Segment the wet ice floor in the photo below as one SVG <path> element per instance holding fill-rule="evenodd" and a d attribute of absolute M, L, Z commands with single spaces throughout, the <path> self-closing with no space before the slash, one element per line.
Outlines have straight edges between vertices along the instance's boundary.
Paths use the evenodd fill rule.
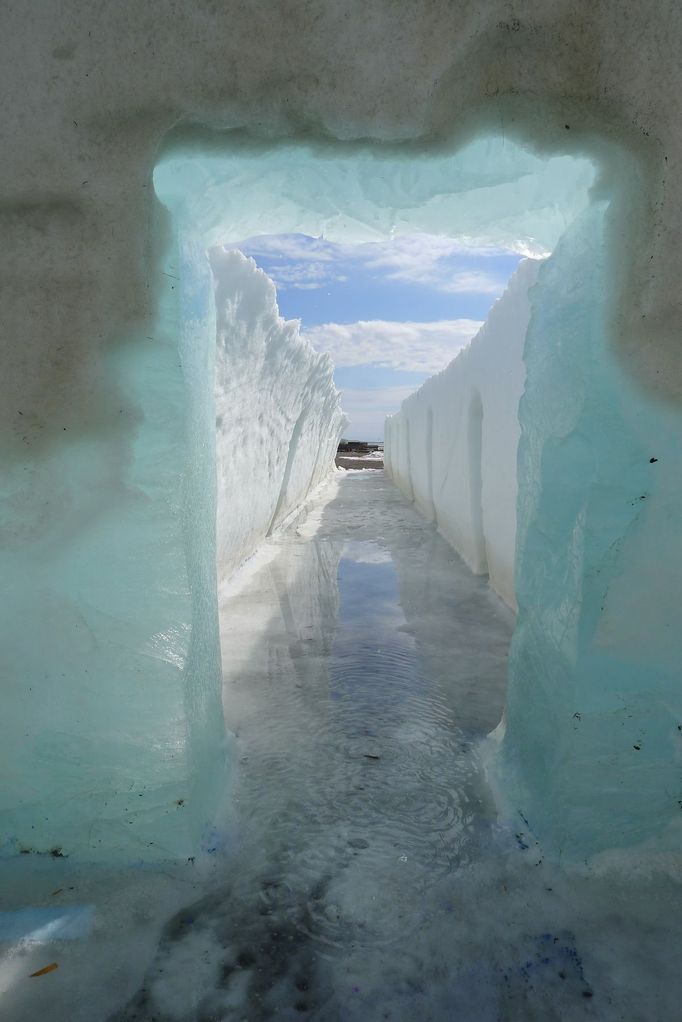
<path fill-rule="evenodd" d="M 682 949 L 679 890 L 671 881 L 561 871 L 549 865 L 521 819 L 511 830 L 499 824 L 479 764 L 477 744 L 501 719 L 512 616 L 480 579 L 476 579 L 380 472 L 337 478 L 332 501 L 318 500 L 298 524 L 276 538 L 260 568 L 244 573 L 223 601 L 221 623 L 225 669 L 225 705 L 238 765 L 232 791 L 234 812 L 211 873 L 200 879 L 184 874 L 77 878 L 78 898 L 95 904 L 100 920 L 91 941 L 52 942 L 66 969 L 47 976 L 22 999 L 21 984 L 9 982 L 11 1021 L 37 1018 L 126 1022 L 227 1022 L 308 1019 L 324 1022 L 469 1022 L 585 1019 L 672 1022 L 682 1017 L 678 957 Z"/>

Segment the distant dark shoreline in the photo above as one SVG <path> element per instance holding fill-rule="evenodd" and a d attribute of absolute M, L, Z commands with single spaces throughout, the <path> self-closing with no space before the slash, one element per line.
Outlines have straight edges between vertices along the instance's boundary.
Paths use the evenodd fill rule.
<path fill-rule="evenodd" d="M 383 459 L 366 457 L 355 457 L 348 455 L 336 455 L 335 462 L 336 466 L 348 469 L 383 469 L 384 465 Z"/>
<path fill-rule="evenodd" d="M 339 443 L 335 463 L 337 467 L 348 469 L 383 469 L 383 443 L 366 441 L 350 441 L 343 438 Z"/>

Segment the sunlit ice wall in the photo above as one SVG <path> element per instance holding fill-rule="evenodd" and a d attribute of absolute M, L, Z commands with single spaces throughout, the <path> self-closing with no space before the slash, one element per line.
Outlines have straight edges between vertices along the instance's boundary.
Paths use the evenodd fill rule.
<path fill-rule="evenodd" d="M 476 574 L 487 575 L 491 586 L 515 610 L 516 604 L 514 579 L 516 555 L 517 454 L 520 432 L 518 409 L 526 381 L 523 353 L 530 314 L 530 297 L 537 278 L 540 260 L 523 259 L 504 292 L 492 308 L 485 324 L 464 350 L 442 371 L 428 380 L 386 421 L 385 436 L 386 471 L 394 481 L 434 524 Z"/>
<path fill-rule="evenodd" d="M 338 442 L 346 421 L 333 380 L 333 366 L 328 355 L 315 352 L 294 321 L 283 321 L 278 312 L 275 286 L 261 269 L 239 252 L 214 248 L 209 255 L 214 278 L 217 321 L 215 382 L 216 432 L 217 529 L 216 564 L 219 584 L 230 579 L 233 572 L 273 533 L 297 515 L 309 495 L 332 473 Z"/>

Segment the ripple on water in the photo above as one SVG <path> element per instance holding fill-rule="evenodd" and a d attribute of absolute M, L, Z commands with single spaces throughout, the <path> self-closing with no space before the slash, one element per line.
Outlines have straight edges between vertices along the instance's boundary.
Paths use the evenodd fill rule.
<path fill-rule="evenodd" d="M 361 571 L 340 571 L 340 611 L 328 662 L 312 687 L 284 684 L 269 694 L 269 712 L 258 715 L 251 739 L 260 751 L 248 761 L 256 764 L 253 774 L 244 776 L 240 804 L 276 853 L 280 874 L 276 885 L 262 888 L 261 900 L 274 899 L 278 911 L 289 917 L 306 937 L 331 953 L 350 947 L 367 947 L 393 943 L 423 922 L 424 890 L 469 861 L 474 819 L 476 771 L 467 746 L 438 685 L 424 676 L 413 638 L 405 628 L 393 565 L 383 556 L 375 556 L 365 543 Z M 357 584 L 373 593 L 372 601 L 363 603 Z M 378 584 L 367 580 L 378 573 Z"/>

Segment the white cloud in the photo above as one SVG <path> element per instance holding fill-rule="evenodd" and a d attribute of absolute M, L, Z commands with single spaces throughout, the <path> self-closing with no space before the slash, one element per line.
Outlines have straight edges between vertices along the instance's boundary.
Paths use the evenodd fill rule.
<path fill-rule="evenodd" d="M 357 563 L 374 564 L 390 563 L 392 559 L 389 550 L 381 547 L 371 541 L 350 540 L 344 547 L 342 553 L 342 557 L 353 561 Z"/>
<path fill-rule="evenodd" d="M 342 281 L 347 278 L 329 270 L 329 266 L 323 263 L 309 261 L 302 263 L 296 263 L 275 267 L 271 271 L 270 276 L 278 288 L 285 288 L 290 287 L 303 290 L 320 288 L 332 281 Z"/>
<path fill-rule="evenodd" d="M 305 235 L 289 234 L 280 235 L 261 235 L 246 240 L 233 247 L 237 247 L 256 258 L 258 255 L 294 261 L 307 261 L 314 259 L 318 262 L 330 262 L 355 251 L 357 246 L 339 245 L 329 242 L 322 238 L 311 238 Z"/>
<path fill-rule="evenodd" d="M 386 279 L 420 284 L 424 286 L 443 293 L 460 294 L 488 294 L 498 297 L 502 294 L 506 286 L 506 281 L 491 274 L 480 271 L 451 272 L 445 267 L 436 265 L 408 267 L 386 274 Z"/>
<path fill-rule="evenodd" d="M 479 270 L 461 270 L 451 264 L 453 257 L 471 257 L 476 259 L 503 254 L 510 251 L 478 243 L 474 240 L 413 233 L 395 235 L 382 241 L 360 244 L 334 243 L 322 238 L 308 238 L 302 235 L 275 235 L 252 238 L 240 244 L 240 248 L 256 259 L 281 260 L 283 265 L 270 265 L 270 275 L 280 287 L 306 289 L 346 279 L 338 273 L 340 264 L 350 261 L 381 279 L 416 284 L 439 292 L 500 295 L 505 288 L 506 280 L 494 274 Z"/>
<path fill-rule="evenodd" d="M 500 295 L 506 286 L 506 280 L 482 271 L 457 271 L 447 262 L 454 256 L 470 256 L 481 257 L 501 254 L 501 250 L 488 247 L 473 247 L 457 239 L 432 235 L 413 234 L 396 236 L 386 243 L 362 245 L 367 268 L 381 270 L 385 279 L 419 284 L 445 293 L 480 293 Z"/>
<path fill-rule="evenodd" d="M 432 374 L 443 369 L 462 348 L 466 346 L 482 325 L 480 321 L 468 319 L 458 319 L 427 323 L 382 321 L 361 321 L 350 324 L 332 323 L 311 327 L 304 334 L 316 350 L 328 353 L 337 368 L 363 365 Z"/>

